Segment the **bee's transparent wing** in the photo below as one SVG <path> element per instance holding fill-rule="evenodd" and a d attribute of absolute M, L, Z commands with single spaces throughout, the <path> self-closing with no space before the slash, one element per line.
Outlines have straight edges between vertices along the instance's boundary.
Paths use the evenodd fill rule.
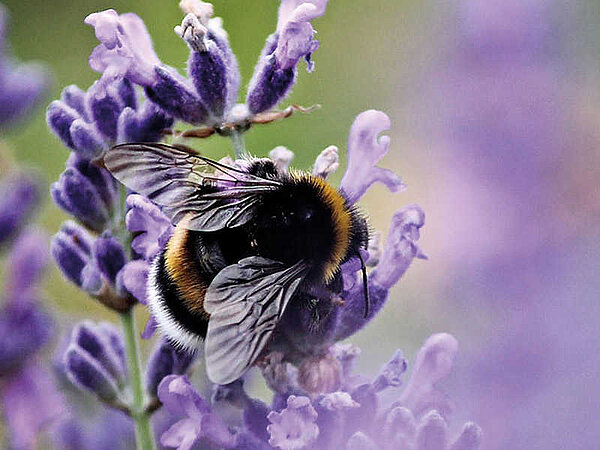
<path fill-rule="evenodd" d="M 251 220 L 261 195 L 278 188 L 282 184 L 277 181 L 248 174 L 238 169 L 201 156 L 185 149 L 159 143 L 132 143 L 114 146 L 104 157 L 104 165 L 118 180 L 130 189 L 143 195 L 160 206 L 173 222 L 177 223 L 185 217 L 189 219 L 186 223 L 187 228 L 198 231 L 212 231 L 239 226 Z"/>
<path fill-rule="evenodd" d="M 205 354 L 207 373 L 210 380 L 218 384 L 227 384 L 239 378 L 254 362 L 263 350 L 284 312 L 287 305 L 308 272 L 309 266 L 301 261 L 289 268 L 280 262 L 255 256 L 246 258 L 233 265 L 228 266 L 218 273 L 207 290 L 204 301 L 204 309 L 211 314 L 205 344 Z"/>

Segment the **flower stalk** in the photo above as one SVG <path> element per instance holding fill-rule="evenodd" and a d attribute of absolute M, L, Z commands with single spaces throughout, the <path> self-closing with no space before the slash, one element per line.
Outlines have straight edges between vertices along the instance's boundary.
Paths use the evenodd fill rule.
<path fill-rule="evenodd" d="M 120 314 L 122 326 L 126 347 L 127 363 L 129 375 L 129 379 L 132 395 L 132 403 L 130 407 L 131 416 L 134 420 L 135 424 L 135 428 L 136 440 L 138 448 L 144 450 L 151 450 L 156 448 L 153 437 L 152 429 L 150 421 L 150 414 L 144 407 L 145 402 L 141 366 L 138 343 L 136 338 L 137 334 L 133 312 L 133 308 Z"/>
<path fill-rule="evenodd" d="M 233 144 L 233 148 L 236 159 L 244 158 L 247 154 L 246 150 L 245 145 L 244 131 L 239 129 L 235 128 L 231 132 L 231 139 Z"/>

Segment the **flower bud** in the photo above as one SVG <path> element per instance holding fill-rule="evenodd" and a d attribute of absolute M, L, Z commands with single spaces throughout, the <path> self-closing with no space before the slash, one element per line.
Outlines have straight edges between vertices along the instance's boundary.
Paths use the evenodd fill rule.
<path fill-rule="evenodd" d="M 92 261 L 91 254 L 91 249 L 93 244 L 93 240 L 89 233 L 82 227 L 71 221 L 67 221 L 63 225 L 60 231 L 52 238 L 51 245 L 51 253 L 59 268 L 65 277 L 81 288 L 82 287 L 84 278 L 82 273 L 85 267 Z"/>
<path fill-rule="evenodd" d="M 118 398 L 119 392 L 116 381 L 102 366 L 102 365 L 87 352 L 76 344 L 71 344 L 67 350 L 64 358 L 65 368 L 67 375 L 72 382 L 84 390 L 87 390 L 95 394 L 102 400 L 109 403 L 113 402 Z"/>
<path fill-rule="evenodd" d="M 76 169 L 72 167 L 68 167 L 61 175 L 58 181 L 52 184 L 51 189 L 51 195 L 55 203 L 61 208 L 91 229 L 97 231 L 99 231 L 105 228 L 110 219 L 110 213 L 95 187 L 88 178 L 84 176 Z"/>
<path fill-rule="evenodd" d="M 87 321 L 80 324 L 73 329 L 72 341 L 85 351 L 100 364 L 100 366 L 116 380 L 119 386 L 124 385 L 126 378 L 126 368 L 123 361 L 111 342 L 111 336 L 107 335 L 104 330 L 91 322 Z M 120 338 L 117 349 L 123 349 L 124 344 Z"/>
<path fill-rule="evenodd" d="M 105 231 L 102 235 L 95 240 L 93 246 L 93 253 L 95 261 L 102 275 L 114 286 L 115 284 L 118 272 L 122 269 L 126 262 L 126 258 L 124 248 L 117 239 L 113 237 L 109 231 Z"/>

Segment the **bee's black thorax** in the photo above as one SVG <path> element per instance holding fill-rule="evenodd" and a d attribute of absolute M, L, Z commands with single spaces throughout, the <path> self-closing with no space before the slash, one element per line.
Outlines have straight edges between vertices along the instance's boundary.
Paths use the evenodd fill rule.
<path fill-rule="evenodd" d="M 301 260 L 307 261 L 312 267 L 307 280 L 331 282 L 339 270 L 339 265 L 357 253 L 359 248 L 366 246 L 367 230 L 365 221 L 353 208 L 349 207 L 341 194 L 322 179 L 305 174 L 281 175 L 282 187 L 276 191 L 265 195 L 256 215 L 256 220 L 250 233 L 256 244 L 258 255 L 292 265 Z"/>

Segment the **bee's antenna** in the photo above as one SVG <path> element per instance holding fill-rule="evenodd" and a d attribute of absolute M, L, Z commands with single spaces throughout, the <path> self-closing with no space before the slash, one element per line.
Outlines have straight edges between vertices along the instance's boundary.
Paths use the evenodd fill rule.
<path fill-rule="evenodd" d="M 370 309 L 370 302 L 368 284 L 368 278 L 366 266 L 362 256 L 359 250 L 358 255 L 360 260 L 363 280 L 363 286 L 365 303 L 365 307 L 364 318 L 368 317 Z"/>

